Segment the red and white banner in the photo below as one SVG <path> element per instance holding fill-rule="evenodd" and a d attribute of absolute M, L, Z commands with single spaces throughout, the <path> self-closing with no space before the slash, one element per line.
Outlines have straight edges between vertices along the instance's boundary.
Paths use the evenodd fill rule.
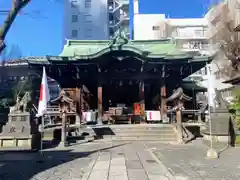
<path fill-rule="evenodd" d="M 146 111 L 147 121 L 160 121 L 161 119 L 161 115 L 160 111 Z"/>
<path fill-rule="evenodd" d="M 43 116 L 46 113 L 47 109 L 47 105 L 50 100 L 49 88 L 48 87 L 47 77 L 45 69 L 45 67 L 43 67 L 42 82 L 41 81 L 40 91 L 40 95 L 38 108 L 38 112 L 36 116 L 39 117 Z"/>

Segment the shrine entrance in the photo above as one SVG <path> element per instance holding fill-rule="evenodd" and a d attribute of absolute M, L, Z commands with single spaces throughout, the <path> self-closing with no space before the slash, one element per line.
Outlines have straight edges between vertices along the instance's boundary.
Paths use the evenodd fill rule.
<path fill-rule="evenodd" d="M 116 106 L 119 104 L 126 104 L 126 106 L 133 106 L 134 103 L 140 101 L 139 97 L 139 93 L 138 82 L 130 80 L 117 80 L 113 81 L 109 81 L 103 88 L 104 88 L 103 95 L 103 105 L 105 110 L 109 108 L 109 107 Z"/>
<path fill-rule="evenodd" d="M 96 109 L 98 116 L 98 123 L 102 123 L 106 118 L 108 120 L 116 115 L 120 116 L 124 115 L 123 110 L 127 108 L 125 118 L 129 115 L 137 115 L 145 119 L 146 111 L 157 111 L 158 116 L 154 119 L 160 121 L 167 117 L 166 100 L 172 93 L 175 88 L 183 79 L 205 66 L 206 62 L 211 61 L 210 57 L 196 57 L 190 56 L 179 51 L 175 45 L 170 40 L 140 41 L 129 41 L 120 34 L 111 41 L 73 41 L 69 40 L 60 56 L 50 56 L 38 58 L 27 58 L 30 67 L 41 73 L 42 69 L 42 65 L 46 67 L 47 75 L 54 79 L 67 91 L 74 90 L 72 97 L 77 104 L 77 108 L 81 118 L 83 113 L 87 111 Z M 140 114 L 135 114 L 134 108 L 136 103 L 142 108 Z"/>

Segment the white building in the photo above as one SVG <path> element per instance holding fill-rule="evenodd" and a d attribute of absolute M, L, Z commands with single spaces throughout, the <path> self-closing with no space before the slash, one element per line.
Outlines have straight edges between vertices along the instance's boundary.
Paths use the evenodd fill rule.
<path fill-rule="evenodd" d="M 118 29 L 120 25 L 129 33 L 129 0 L 64 0 L 64 42 L 66 39 L 87 40 L 105 40 L 109 39 L 114 36 L 114 34 Z"/>
<path fill-rule="evenodd" d="M 195 53 L 206 54 L 208 49 L 209 39 L 207 35 L 208 21 L 204 18 L 190 18 L 177 19 L 170 18 L 166 19 L 166 36 L 169 37 L 173 38 L 176 42 L 176 43 L 182 50 L 182 51 Z"/>
<path fill-rule="evenodd" d="M 164 14 L 139 14 L 139 5 L 138 0 L 134 0 L 134 40 L 150 40 L 166 38 L 171 38 L 175 40 L 177 45 L 184 51 L 191 53 L 191 52 L 196 53 L 200 52 L 205 54 L 208 47 L 208 38 L 206 32 L 207 32 L 208 24 L 207 20 L 205 18 L 183 19 L 185 18 L 180 19 L 166 18 Z"/>

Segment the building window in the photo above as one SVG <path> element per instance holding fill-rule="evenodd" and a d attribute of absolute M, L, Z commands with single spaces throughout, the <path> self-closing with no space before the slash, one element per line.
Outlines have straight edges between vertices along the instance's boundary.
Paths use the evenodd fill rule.
<path fill-rule="evenodd" d="M 92 37 L 92 29 L 88 28 L 86 30 L 85 28 L 84 36 L 88 38 L 91 37 Z"/>
<path fill-rule="evenodd" d="M 85 8 L 91 8 L 91 5 L 92 1 L 90 0 L 85 0 Z"/>
<path fill-rule="evenodd" d="M 203 30 L 201 29 L 196 29 L 195 32 L 195 36 L 199 37 L 203 37 Z"/>
<path fill-rule="evenodd" d="M 78 1 L 74 0 L 72 1 L 71 2 L 71 8 L 75 8 L 79 5 L 77 5 Z"/>
<path fill-rule="evenodd" d="M 202 43 L 198 41 L 192 41 L 188 43 L 189 49 L 201 49 L 202 47 Z"/>
<path fill-rule="evenodd" d="M 160 26 L 152 26 L 152 30 L 155 31 L 160 30 Z"/>
<path fill-rule="evenodd" d="M 78 20 L 78 16 L 76 15 L 72 15 L 72 22 L 77 22 Z"/>
<path fill-rule="evenodd" d="M 87 22 L 92 22 L 92 15 L 88 14 L 85 14 L 84 17 L 84 21 Z"/>
<path fill-rule="evenodd" d="M 74 38 L 78 37 L 78 31 L 76 30 L 72 30 L 72 36 L 71 34 L 72 38 Z"/>

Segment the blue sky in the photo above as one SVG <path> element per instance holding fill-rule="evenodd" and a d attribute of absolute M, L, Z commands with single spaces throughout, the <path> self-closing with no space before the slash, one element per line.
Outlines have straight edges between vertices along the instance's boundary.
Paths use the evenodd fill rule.
<path fill-rule="evenodd" d="M 58 55 L 61 51 L 63 46 L 62 42 L 63 32 L 63 3 L 61 3 L 62 0 L 33 0 L 23 11 L 17 18 L 7 36 L 6 40 L 8 45 L 15 44 L 19 46 L 24 56 L 37 56 L 54 55 Z M 208 0 L 139 0 L 140 6 L 140 13 L 156 13 L 160 13 L 173 18 L 189 18 L 202 17 L 206 11 L 208 6 Z M 11 0 L 0 0 L 0 5 L 1 9 L 9 9 L 11 4 Z M 3 20 L 5 16 L 0 14 L 0 23 L 2 24 Z"/>

